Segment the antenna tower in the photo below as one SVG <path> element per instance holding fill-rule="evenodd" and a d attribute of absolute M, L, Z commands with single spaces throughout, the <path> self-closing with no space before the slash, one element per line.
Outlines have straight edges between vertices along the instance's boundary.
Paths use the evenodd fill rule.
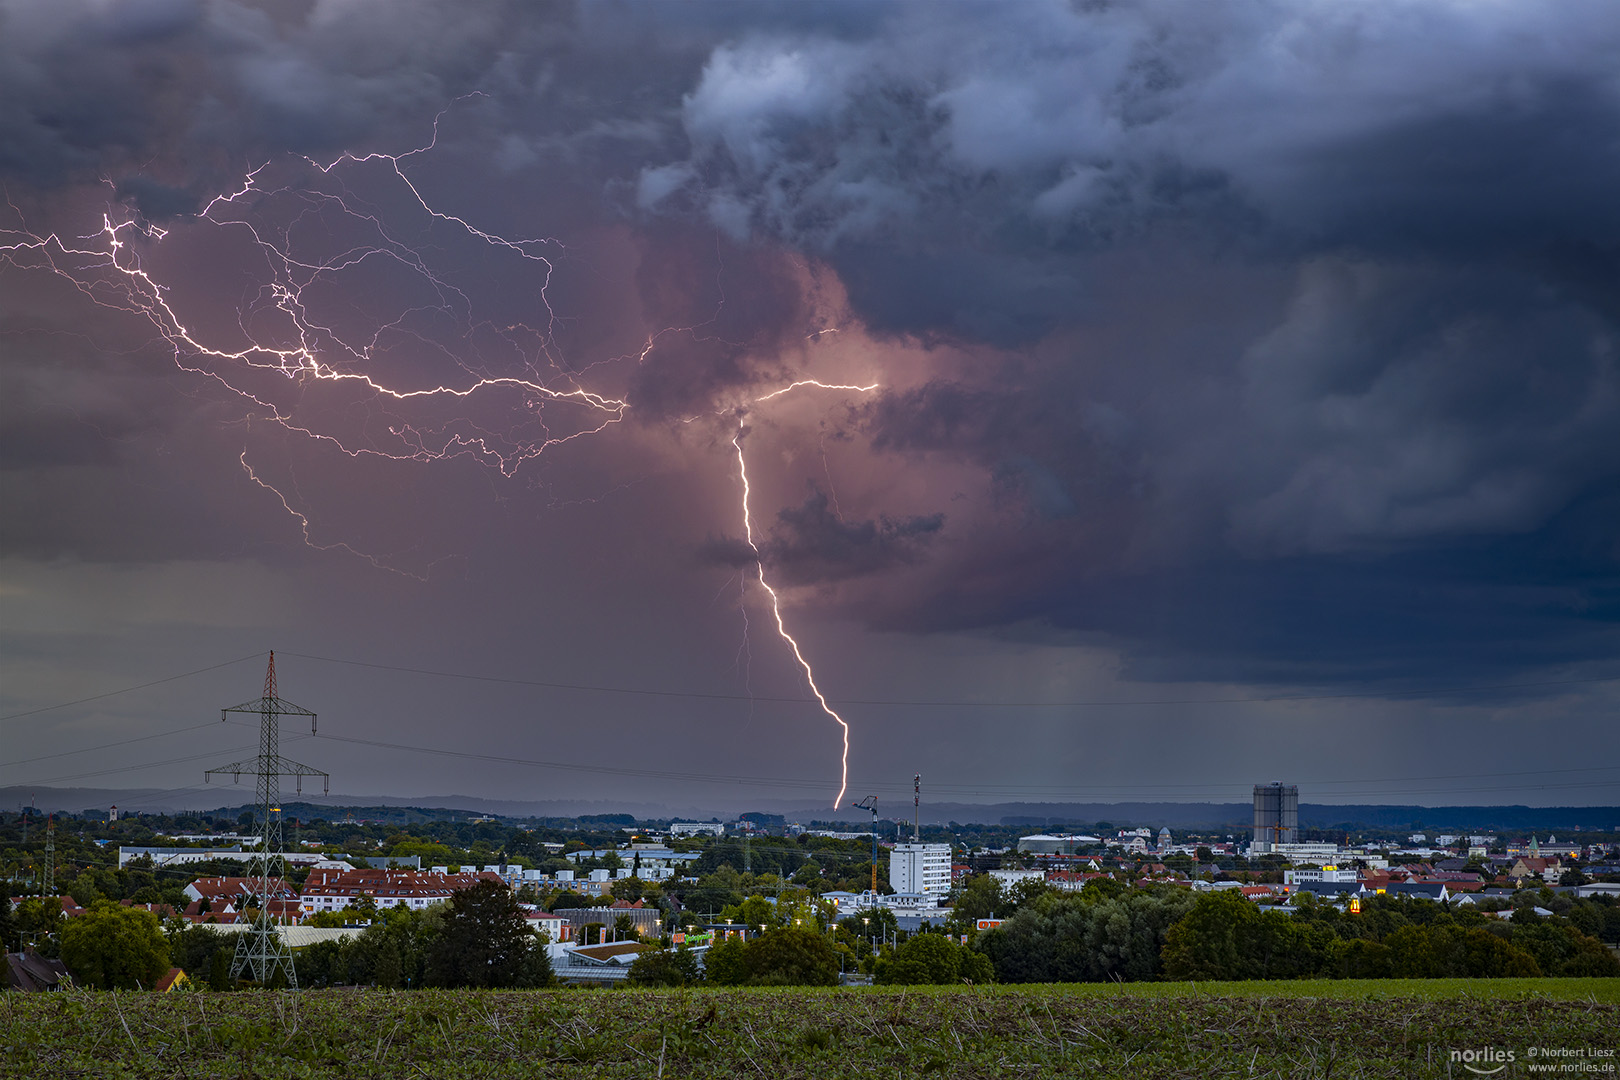
<path fill-rule="evenodd" d="M 920 773 L 914 776 L 914 842 L 920 843 Z"/>
<path fill-rule="evenodd" d="M 329 794 L 329 774 L 279 756 L 279 725 L 282 715 L 310 717 L 312 735 L 316 729 L 316 714 L 278 697 L 272 650 L 261 698 L 221 710 L 222 722 L 233 712 L 260 716 L 260 750 L 257 758 L 208 769 L 204 779 L 210 781 L 214 775 L 229 773 L 237 783 L 244 774 L 256 777 L 260 838 L 255 885 L 260 910 L 251 929 L 241 934 L 230 970 L 232 979 L 247 977 L 262 986 L 268 985 L 278 967 L 284 974 L 289 989 L 297 988 L 291 951 L 281 938 L 270 906 L 274 891 L 284 880 L 283 835 L 280 813 L 280 777 L 293 776 L 300 794 L 304 777 L 321 777 L 325 791 Z"/>

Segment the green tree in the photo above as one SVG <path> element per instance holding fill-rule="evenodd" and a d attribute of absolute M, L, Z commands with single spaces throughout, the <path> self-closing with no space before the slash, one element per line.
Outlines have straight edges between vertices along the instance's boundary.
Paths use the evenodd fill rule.
<path fill-rule="evenodd" d="M 826 936 L 816 931 L 786 927 L 768 932 L 744 946 L 744 961 L 750 985 L 837 985 L 839 973 L 837 954 Z"/>
<path fill-rule="evenodd" d="M 150 989 L 164 976 L 170 965 L 169 949 L 156 916 L 149 911 L 124 907 L 103 899 L 81 915 L 69 921 L 62 931 L 62 959 L 79 984 L 102 989 Z"/>
<path fill-rule="evenodd" d="M 988 957 L 959 945 L 938 933 L 915 934 L 890 954 L 876 961 L 875 982 L 884 985 L 954 984 L 964 981 L 980 984 L 994 981 L 994 969 Z"/>
<path fill-rule="evenodd" d="M 1330 970 L 1335 977 L 1349 979 L 1390 978 L 1393 970 L 1391 949 L 1386 945 L 1360 938 L 1342 938 L 1334 942 L 1330 950 Z"/>
<path fill-rule="evenodd" d="M 737 938 L 729 938 L 708 948 L 703 958 L 705 980 L 713 985 L 730 986 L 742 985 L 749 977 L 745 954 L 745 943 Z"/>
<path fill-rule="evenodd" d="M 998 881 L 987 874 L 975 874 L 970 876 L 959 886 L 953 908 L 953 919 L 965 929 L 973 926 L 977 920 L 999 916 L 1005 918 L 1014 913 Z"/>
<path fill-rule="evenodd" d="M 777 907 L 766 898 L 757 894 L 749 897 L 737 906 L 735 920 L 744 924 L 753 930 L 761 926 L 770 927 L 780 926 L 780 921 Z"/>
<path fill-rule="evenodd" d="M 224 935 L 209 926 L 195 926 L 186 924 L 168 935 L 170 963 L 183 969 L 196 983 L 207 979 L 216 953 L 223 954 L 228 965 L 230 958 L 234 955 L 235 939 L 227 941 Z"/>
<path fill-rule="evenodd" d="M 1596 975 L 1609 976 L 1620 975 L 1620 964 L 1599 940 L 1582 933 L 1574 924 L 1565 920 L 1531 916 L 1522 921 L 1516 912 L 1511 929 L 1511 942 L 1513 946 L 1530 954 L 1544 974 L 1553 976 Z"/>
<path fill-rule="evenodd" d="M 1162 956 L 1165 972 L 1174 979 L 1238 980 L 1258 977 L 1247 961 L 1245 940 L 1250 925 L 1259 919 L 1260 911 L 1236 890 L 1222 890 L 1201 895 L 1187 914 L 1168 931 Z"/>
<path fill-rule="evenodd" d="M 23 900 L 14 913 L 15 932 L 23 944 L 34 946 L 41 955 L 54 958 L 59 955 L 60 933 L 65 922 L 61 912 L 61 900 L 57 897 L 30 897 Z"/>
<path fill-rule="evenodd" d="M 704 977 L 704 972 L 694 951 L 684 948 L 670 949 L 655 949 L 642 952 L 632 963 L 627 974 L 627 980 L 631 985 L 650 986 L 689 986 L 701 983 Z"/>
<path fill-rule="evenodd" d="M 643 898 L 645 890 L 645 883 L 635 876 L 614 881 L 610 887 L 610 895 L 617 900 L 621 899 L 632 903 Z"/>
<path fill-rule="evenodd" d="M 378 948 L 373 973 L 375 985 L 387 989 L 394 989 L 400 987 L 404 976 L 402 960 L 397 942 L 393 935 L 385 935 Z"/>
<path fill-rule="evenodd" d="M 991 959 L 998 982 L 1060 982 L 1156 979 L 1161 972 L 1161 957 L 1169 931 L 1195 902 L 1187 890 L 1176 887 L 1130 891 L 1111 896 L 1109 890 L 1088 888 L 1078 894 L 1052 893 L 1039 898 L 996 929 L 980 935 L 974 947 Z"/>
<path fill-rule="evenodd" d="M 232 981 L 230 977 L 231 956 L 223 948 L 212 954 L 208 965 L 207 982 L 210 990 L 219 991 L 225 991 L 232 988 Z"/>
<path fill-rule="evenodd" d="M 428 955 L 426 981 L 435 986 L 504 987 L 544 985 L 553 981 L 549 961 L 544 949 L 535 948 L 522 911 L 510 889 L 501 883 L 487 880 L 453 893 L 438 935 Z"/>

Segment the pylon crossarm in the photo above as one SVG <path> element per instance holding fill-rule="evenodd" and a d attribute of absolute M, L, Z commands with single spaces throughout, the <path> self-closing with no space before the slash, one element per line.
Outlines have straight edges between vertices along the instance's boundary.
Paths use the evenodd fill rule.
<path fill-rule="evenodd" d="M 205 771 L 205 781 L 210 781 L 215 774 L 231 774 L 234 782 L 238 782 L 243 773 L 253 774 L 258 768 L 257 760 L 248 762 L 237 762 L 213 768 Z"/>
<path fill-rule="evenodd" d="M 295 777 L 296 791 L 301 794 L 302 780 L 307 777 L 312 779 L 318 777 L 322 779 L 326 793 L 330 791 L 329 774 L 324 771 L 277 756 L 274 763 L 278 775 Z"/>
<path fill-rule="evenodd" d="M 259 714 L 270 712 L 286 715 L 316 716 L 315 713 L 278 697 L 255 699 L 222 709 L 224 713 L 237 712 Z"/>

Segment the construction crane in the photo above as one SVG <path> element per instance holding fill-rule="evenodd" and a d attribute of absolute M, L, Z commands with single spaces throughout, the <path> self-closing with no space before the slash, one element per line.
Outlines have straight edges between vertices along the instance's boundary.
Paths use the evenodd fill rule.
<path fill-rule="evenodd" d="M 871 889 L 874 905 L 877 897 L 877 872 L 878 850 L 877 799 L 874 795 L 852 804 L 852 808 L 867 809 L 872 815 L 872 830 Z"/>

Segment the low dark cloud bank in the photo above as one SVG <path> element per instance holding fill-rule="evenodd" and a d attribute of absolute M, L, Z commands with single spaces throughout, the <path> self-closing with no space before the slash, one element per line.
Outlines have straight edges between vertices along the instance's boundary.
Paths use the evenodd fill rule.
<path fill-rule="evenodd" d="M 220 3 L 11 4 L 0 17 L 0 172 L 22 205 L 49 208 L 57 192 L 99 183 L 153 220 L 177 220 L 266 156 L 417 147 L 442 108 L 441 159 L 421 165 L 424 186 L 470 168 L 480 211 L 522 227 L 546 213 L 633 235 L 641 261 L 634 289 L 648 327 L 703 325 L 663 341 L 627 379 L 625 393 L 644 422 L 682 419 L 794 368 L 782 354 L 816 328 L 797 266 L 829 266 L 872 345 L 933 349 L 937 367 L 862 404 L 842 434 L 868 441 L 874 473 L 967 469 L 987 477 L 988 498 L 975 507 L 833 507 L 818 489 L 799 506 L 755 511 L 772 523 L 763 550 L 787 583 L 824 586 L 820 602 L 905 632 L 1043 627 L 1120 645 L 1144 676 L 1285 681 L 1483 676 L 1613 659 L 1620 645 L 1620 8 L 1604 2 L 1550 5 L 1020 4 Z M 64 451 L 6 439 L 5 468 L 19 474 Z M 735 562 L 736 541 L 713 541 L 706 556 Z M 102 402 L 109 431 L 138 426 Z M 835 586 L 886 576 L 883 589 Z"/>

